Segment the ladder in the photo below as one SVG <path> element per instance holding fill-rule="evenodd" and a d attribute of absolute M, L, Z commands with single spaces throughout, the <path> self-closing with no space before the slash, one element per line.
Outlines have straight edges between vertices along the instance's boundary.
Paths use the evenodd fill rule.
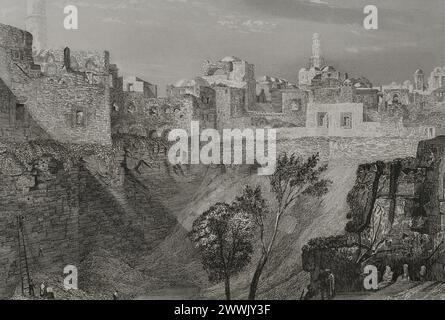
<path fill-rule="evenodd" d="M 17 216 L 17 234 L 18 242 L 19 268 L 21 283 L 21 287 L 22 295 L 25 296 L 25 291 L 28 291 L 29 296 L 34 296 L 34 289 L 31 283 L 31 279 L 30 274 L 27 254 L 27 250 L 25 240 L 25 235 L 23 223 L 23 216 Z"/>

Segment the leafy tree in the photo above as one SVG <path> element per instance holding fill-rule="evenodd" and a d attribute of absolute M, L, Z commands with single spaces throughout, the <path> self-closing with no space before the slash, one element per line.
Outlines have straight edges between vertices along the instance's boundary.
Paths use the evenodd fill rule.
<path fill-rule="evenodd" d="M 251 256 L 253 249 L 252 243 L 254 235 L 254 225 L 251 215 L 244 211 L 224 203 L 217 203 L 204 213 L 194 222 L 190 237 L 201 252 L 202 263 L 209 276 L 209 280 L 216 283 L 225 281 L 225 292 L 227 300 L 231 299 L 230 284 L 230 277 L 243 270 L 250 262 Z"/>
<path fill-rule="evenodd" d="M 274 221 L 272 228 L 266 228 L 266 220 L 270 210 L 267 209 L 265 200 L 262 196 L 260 187 L 253 188 L 248 186 L 245 189 L 242 196 L 238 198 L 236 202 L 238 207 L 252 215 L 255 222 L 259 230 L 261 246 L 261 256 L 257 264 L 251 283 L 249 295 L 250 301 L 255 299 L 260 279 L 265 266 L 269 260 L 275 244 L 278 233 L 278 227 L 283 217 L 295 204 L 299 196 L 305 194 L 320 197 L 326 193 L 331 182 L 321 178 L 322 173 L 326 171 L 327 166 L 319 166 L 319 154 L 314 155 L 305 160 L 293 154 L 289 156 L 283 153 L 277 160 L 277 167 L 275 173 L 269 177 L 271 189 L 277 201 L 277 205 L 274 209 L 273 219 Z"/>

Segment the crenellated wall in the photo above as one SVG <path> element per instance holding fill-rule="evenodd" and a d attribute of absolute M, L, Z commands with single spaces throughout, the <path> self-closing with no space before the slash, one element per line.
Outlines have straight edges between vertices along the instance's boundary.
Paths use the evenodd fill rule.
<path fill-rule="evenodd" d="M 34 64 L 32 53 L 32 37 L 29 33 L 16 28 L 0 24 L 0 79 L 13 95 L 17 103 L 25 107 L 23 113 L 29 114 L 37 126 L 42 128 L 51 138 L 62 142 L 81 143 L 90 143 L 104 145 L 111 145 L 111 118 L 110 84 L 112 79 L 110 73 L 109 55 L 107 52 L 99 53 L 76 51 L 71 52 L 68 48 L 50 51 L 41 51 L 35 60 L 42 66 Z"/>

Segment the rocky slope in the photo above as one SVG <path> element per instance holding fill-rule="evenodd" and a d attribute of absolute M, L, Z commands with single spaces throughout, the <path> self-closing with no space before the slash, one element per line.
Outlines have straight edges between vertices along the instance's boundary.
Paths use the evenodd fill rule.
<path fill-rule="evenodd" d="M 124 154 L 118 154 L 112 166 L 97 158 L 86 158 L 82 170 L 43 180 L 43 173 L 35 179 L 42 179 L 40 190 L 30 189 L 29 193 L 46 199 L 48 190 L 54 190 L 54 198 L 61 192 L 72 193 L 74 187 L 76 197 L 53 212 L 51 204 L 31 213 L 26 223 L 32 223 L 52 231 L 51 221 L 44 222 L 50 211 L 49 220 L 60 211 L 67 214 L 72 225 L 83 225 L 73 236 L 81 241 L 73 250 L 74 254 L 59 261 L 56 242 L 51 248 L 58 264 L 64 263 L 73 257 L 80 257 L 81 287 L 90 294 L 109 297 L 116 288 L 127 298 L 143 297 L 152 298 L 224 298 L 222 286 L 208 283 L 207 276 L 199 261 L 199 254 L 187 237 L 194 219 L 216 202 L 232 202 L 246 185 L 260 185 L 270 207 L 274 208 L 274 197 L 270 194 L 268 177 L 259 177 L 251 167 L 170 166 L 165 159 L 165 150 L 155 145 L 157 157 L 153 159 L 153 151 L 134 143 Z M 346 164 L 339 161 L 330 162 L 324 176 L 333 182 L 328 193 L 318 199 L 303 195 L 282 222 L 274 252 L 263 274 L 258 293 L 260 299 L 299 299 L 304 288 L 313 280 L 314 270 L 330 266 L 313 259 L 314 255 L 323 256 L 327 250 L 319 244 L 329 242 L 337 245 L 326 249 L 335 257 L 338 249 L 343 249 L 351 234 L 358 234 L 374 225 L 376 221 L 384 222 L 382 228 L 395 246 L 404 249 L 414 247 L 403 243 L 416 243 L 421 254 L 431 252 L 439 240 L 436 227 L 439 223 L 443 196 L 442 161 L 445 143 L 440 138 L 420 145 L 418 158 L 366 164 L 350 161 Z M 233 298 L 245 299 L 248 288 L 258 256 L 256 252 L 251 265 L 242 273 L 233 279 Z M 13 206 L 10 215 L 4 217 L 12 248 L 14 242 L 14 214 L 23 209 Z M 36 243 L 45 243 L 39 231 L 35 235 Z M 346 249 L 357 255 L 357 248 L 347 245 Z M 65 234 L 57 227 L 53 232 L 58 237 Z M 71 174 L 69 184 L 61 182 L 67 174 Z M 126 153 L 132 155 L 125 160 L 125 169 L 121 166 Z M 15 257 L 12 249 L 6 263 Z M 403 250 L 390 258 L 395 261 L 400 254 Z M 431 236 L 422 244 L 423 235 Z M 384 259 L 376 262 L 383 264 L 389 262 Z M 68 237 L 65 242 L 73 243 Z"/>
<path fill-rule="evenodd" d="M 315 237 L 342 233 L 346 221 L 346 196 L 354 183 L 356 167 L 352 166 L 331 165 L 326 173 L 326 177 L 333 181 L 333 185 L 327 195 L 320 199 L 302 197 L 280 226 L 280 231 L 275 253 L 265 271 L 259 294 L 260 298 L 293 299 L 298 298 L 302 289 L 308 284 L 308 275 L 302 272 L 301 257 L 301 249 L 308 240 Z M 273 207 L 274 200 L 269 191 L 268 179 L 250 172 L 248 167 L 234 169 L 208 168 L 201 182 L 197 181 L 192 194 L 188 199 L 184 198 L 184 208 L 175 212 L 179 224 L 174 232 L 168 237 L 144 259 L 144 270 L 155 277 L 163 279 L 173 287 L 174 285 L 199 287 L 202 291 L 195 297 L 200 298 L 221 298 L 224 294 L 222 289 L 219 285 L 211 286 L 207 283 L 207 278 L 199 263 L 199 257 L 187 237 L 187 233 L 194 219 L 211 205 L 217 202 L 232 202 L 246 185 L 260 185 L 264 190 L 270 206 Z M 235 278 L 232 284 L 235 298 L 245 299 L 254 267 L 253 263 L 247 270 Z M 173 201 L 168 197 L 163 200 L 166 206 L 177 203 L 177 199 Z M 182 193 L 172 193 L 171 197 L 185 196 L 188 192 Z"/>

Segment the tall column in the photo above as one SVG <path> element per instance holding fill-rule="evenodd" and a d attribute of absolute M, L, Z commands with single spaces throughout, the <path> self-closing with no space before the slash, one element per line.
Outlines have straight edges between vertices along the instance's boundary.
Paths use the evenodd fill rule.
<path fill-rule="evenodd" d="M 324 64 L 324 60 L 322 56 L 322 54 L 320 36 L 318 33 L 314 33 L 312 41 L 312 55 L 310 61 L 311 67 L 321 68 Z"/>
<path fill-rule="evenodd" d="M 33 35 L 33 52 L 36 53 L 42 50 L 47 48 L 47 27 L 46 4 L 46 0 L 27 0 L 27 9 L 26 26 L 26 30 Z"/>

